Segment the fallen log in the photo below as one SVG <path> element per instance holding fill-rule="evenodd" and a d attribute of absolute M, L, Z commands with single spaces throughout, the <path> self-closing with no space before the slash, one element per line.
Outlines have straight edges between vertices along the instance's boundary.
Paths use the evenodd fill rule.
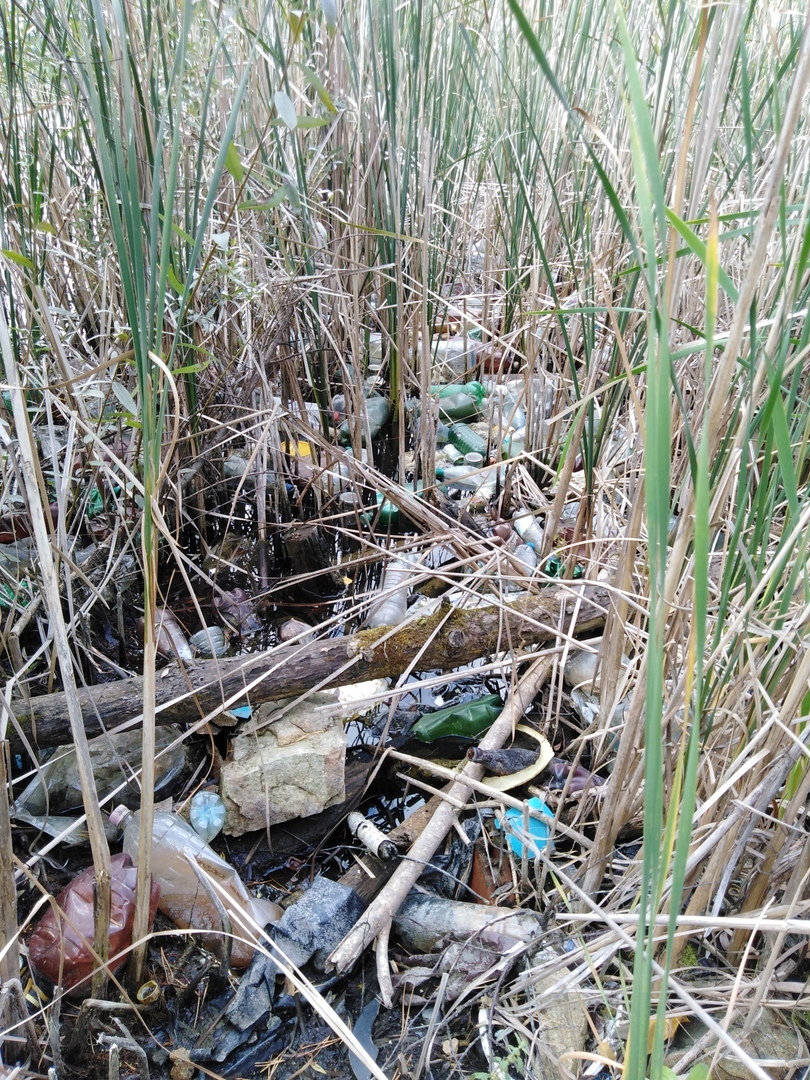
<path fill-rule="evenodd" d="M 301 694 L 308 690 L 401 674 L 408 670 L 452 670 L 488 655 L 509 651 L 516 654 L 529 646 L 592 632 L 602 627 L 611 600 L 607 590 L 576 582 L 565 582 L 509 603 L 470 608 L 453 608 L 447 603 L 431 616 L 413 618 L 398 626 L 365 630 L 350 636 L 284 646 L 250 656 L 173 664 L 159 672 L 156 685 L 157 724 L 188 724 L 241 702 L 255 704 Z M 77 695 L 88 738 L 138 718 L 142 709 L 143 679 L 137 677 L 81 689 Z M 65 693 L 12 701 L 13 720 L 7 727 L 12 748 L 19 752 L 23 745 L 20 731 L 32 745 L 42 748 L 58 745 L 70 740 Z"/>

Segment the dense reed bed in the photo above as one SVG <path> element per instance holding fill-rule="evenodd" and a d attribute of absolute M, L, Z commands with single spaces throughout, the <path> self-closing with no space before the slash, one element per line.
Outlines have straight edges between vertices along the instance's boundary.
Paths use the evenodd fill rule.
<path fill-rule="evenodd" d="M 301 6 L 3 0 L 0 90 L 3 404 L 0 497 L 5 518 L 27 514 L 37 554 L 30 566 L 3 566 L 2 638 L 7 704 L 31 685 L 76 685 L 97 662 L 87 627 L 109 609 L 126 559 L 133 560 L 146 615 L 143 810 L 152 814 L 155 644 L 150 613 L 183 581 L 191 604 L 209 580 L 196 556 L 224 532 L 238 499 L 212 515 L 213 464 L 237 448 L 249 462 L 257 535 L 266 544 L 281 525 L 315 514 L 337 535 L 360 535 L 353 563 L 375 561 L 390 543 L 384 529 L 365 531 L 316 483 L 301 497 L 284 487 L 291 443 L 307 439 L 320 471 L 342 461 L 359 493 L 380 491 L 406 501 L 415 527 L 412 550 L 448 542 L 458 558 L 449 575 L 500 595 L 493 553 L 429 499 L 418 502 L 399 488 L 409 469 L 432 485 L 436 435 L 426 403 L 449 324 L 490 348 L 490 374 L 520 378 L 527 402 L 539 378 L 556 387 L 550 422 L 531 428 L 510 483 L 554 522 L 575 501 L 577 518 L 558 554 L 610 590 L 599 719 L 583 736 L 597 765 L 613 756 L 607 795 L 584 813 L 593 843 L 545 869 L 558 888 L 556 920 L 576 942 L 556 982 L 621 1021 L 625 1077 L 661 1076 L 668 1017 L 701 1016 L 717 1046 L 733 1018 L 754 1025 L 764 1005 L 792 1014 L 808 1007 L 797 952 L 804 949 L 810 855 L 806 822 L 810 680 L 808 559 L 810 208 L 810 29 L 798 10 L 783 3 L 484 2 L 331 0 Z M 528 1071 L 537 1070 L 529 972 L 498 1001 L 493 1016 Z M 16 978 L 20 965 L 10 826 L 2 799 L 4 981 Z M 394 404 L 393 443 L 360 456 L 369 372 Z M 84 802 L 100 882 L 110 857 L 89 768 L 83 772 Z M 91 522 L 97 522 L 104 570 L 89 587 L 76 559 Z M 337 392 L 346 398 L 354 459 L 335 448 L 330 421 Z M 711 983 L 693 983 L 685 957 L 696 941 L 716 959 Z M 640 852 L 619 866 L 615 845 L 631 826 L 643 838 Z M 256 569 L 267 604 L 281 587 L 270 562 Z M 623 722 L 618 748 L 607 736 L 621 702 Z M 546 709 L 554 717 L 562 684 L 555 676 Z M 411 398 L 422 399 L 422 420 L 407 426 Z M 85 743 L 79 713 L 70 718 L 77 747 Z"/>

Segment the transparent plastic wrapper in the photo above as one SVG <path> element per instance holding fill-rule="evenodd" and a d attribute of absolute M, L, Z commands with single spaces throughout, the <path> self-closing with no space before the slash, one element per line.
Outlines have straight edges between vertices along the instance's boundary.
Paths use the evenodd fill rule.
<path fill-rule="evenodd" d="M 95 870 L 91 867 L 81 873 L 62 890 L 56 899 L 60 915 L 51 906 L 38 923 L 29 941 L 29 959 L 34 972 L 62 986 L 65 992 L 76 996 L 89 993 L 91 977 L 95 964 L 92 948 L 94 932 L 94 904 Z M 129 855 L 124 853 L 111 857 L 111 911 L 109 944 L 110 970 L 115 973 L 126 963 L 127 954 L 113 959 L 131 945 L 135 910 L 137 871 Z M 153 879 L 151 887 L 149 922 L 150 927 L 157 911 L 160 893 L 159 884 Z"/>
<path fill-rule="evenodd" d="M 280 918 L 282 913 L 278 905 L 251 896 L 233 867 L 213 851 L 188 823 L 175 814 L 158 810 L 154 816 L 152 860 L 153 879 L 160 885 L 159 910 L 181 928 L 190 928 L 222 934 L 224 929 L 219 909 L 212 896 L 216 897 L 224 907 L 239 910 L 261 927 Z M 134 814 L 125 807 L 117 807 L 110 817 L 111 823 L 123 827 L 123 850 L 135 861 L 138 857 L 140 830 L 140 814 Z M 245 968 L 250 964 L 254 951 L 254 945 L 238 939 L 255 936 L 234 918 L 232 922 L 231 964 L 235 968 Z M 205 887 L 194 868 L 196 864 L 204 877 L 211 879 L 226 892 L 224 897 L 213 883 Z"/>

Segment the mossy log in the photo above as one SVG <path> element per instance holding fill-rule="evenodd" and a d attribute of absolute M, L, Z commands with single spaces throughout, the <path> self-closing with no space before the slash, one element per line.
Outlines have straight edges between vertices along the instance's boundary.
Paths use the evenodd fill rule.
<path fill-rule="evenodd" d="M 602 626 L 611 600 L 606 590 L 574 582 L 566 582 L 507 604 L 453 610 L 446 603 L 432 616 L 417 618 L 398 627 L 374 628 L 350 636 L 283 646 L 255 655 L 171 665 L 159 672 L 156 687 L 157 723 L 192 723 L 247 702 L 255 704 L 303 693 L 314 687 L 338 686 L 386 676 L 397 676 L 416 663 L 415 670 L 452 670 L 489 655 L 509 651 L 517 653 L 529 646 L 593 632 Z M 80 690 L 78 696 L 88 738 L 138 718 L 142 709 L 143 679 L 136 677 Z M 32 745 L 42 748 L 61 744 L 70 739 L 64 692 L 12 702 L 14 720 L 7 726 L 13 749 L 22 748 L 21 730 Z"/>

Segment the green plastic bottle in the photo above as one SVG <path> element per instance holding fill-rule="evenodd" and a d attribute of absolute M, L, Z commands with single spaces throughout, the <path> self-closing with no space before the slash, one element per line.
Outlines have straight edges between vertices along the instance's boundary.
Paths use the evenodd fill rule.
<path fill-rule="evenodd" d="M 487 452 L 487 444 L 485 440 L 466 424 L 460 423 L 450 424 L 449 433 L 450 442 L 465 454 L 470 453 L 480 453 L 485 459 Z"/>
<path fill-rule="evenodd" d="M 441 422 L 445 422 L 469 420 L 476 420 L 480 415 L 479 403 L 475 397 L 462 391 L 460 391 L 449 396 L 439 398 L 439 418 Z"/>
<path fill-rule="evenodd" d="M 486 389 L 480 381 L 473 380 L 462 384 L 455 383 L 445 384 L 436 384 L 430 387 L 430 391 L 431 395 L 440 399 L 450 397 L 458 393 L 463 393 L 476 399 L 479 406 L 486 394 Z"/>
<path fill-rule="evenodd" d="M 486 732 L 503 709 L 503 703 L 499 695 L 490 695 L 458 705 L 451 706 L 423 716 L 412 728 L 410 734 L 422 742 L 431 743 L 441 738 L 451 737 L 473 739 Z"/>

